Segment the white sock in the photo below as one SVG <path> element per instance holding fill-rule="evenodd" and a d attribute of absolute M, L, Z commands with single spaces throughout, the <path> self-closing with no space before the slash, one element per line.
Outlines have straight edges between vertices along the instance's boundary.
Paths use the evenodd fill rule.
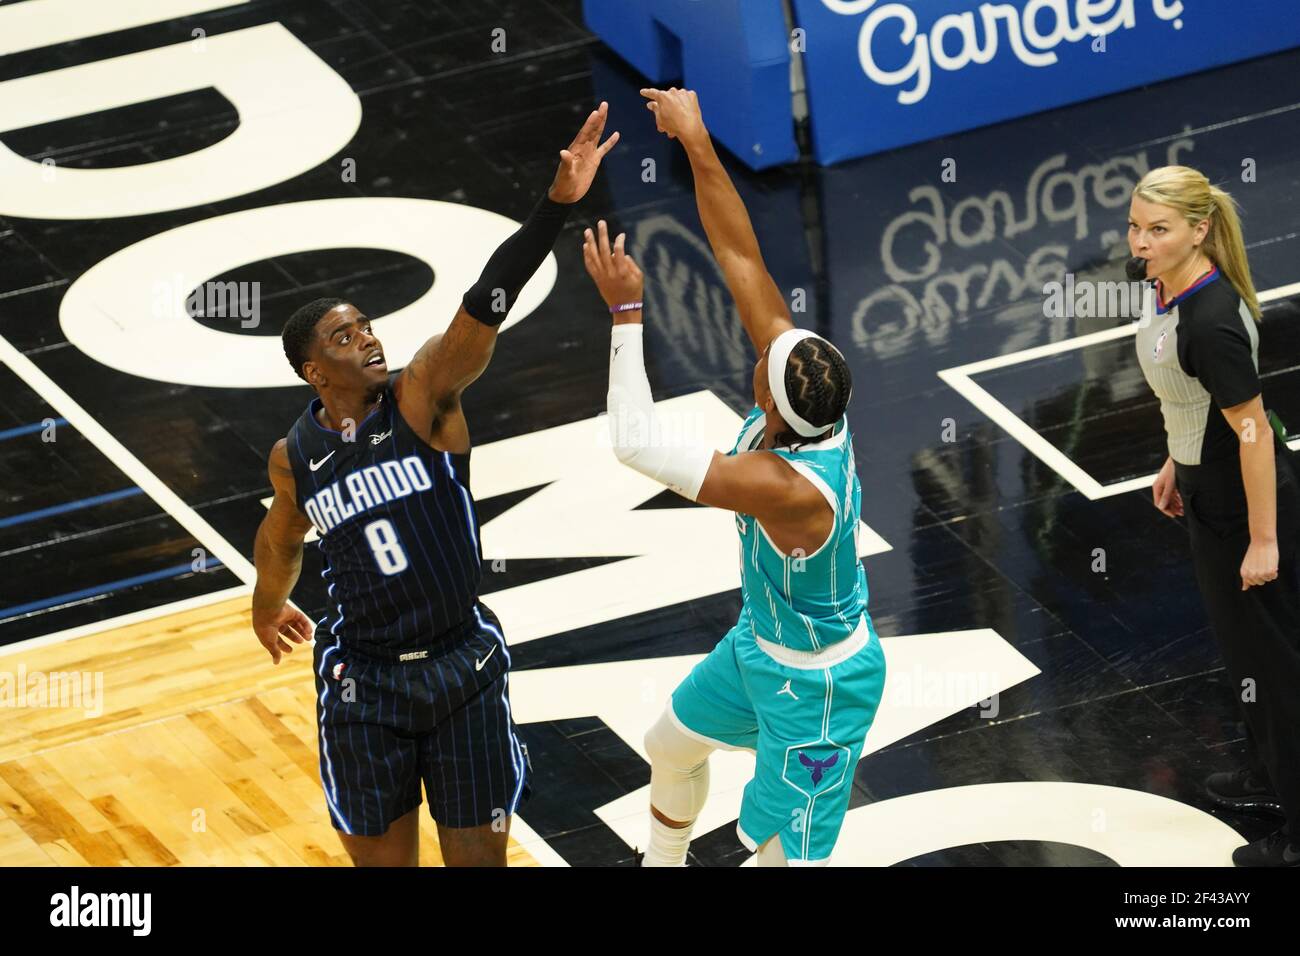
<path fill-rule="evenodd" d="M 642 866 L 684 866 L 693 827 L 707 796 L 709 780 L 707 757 L 713 748 L 681 732 L 666 711 L 647 733 L 645 740 L 646 750 L 651 762 L 651 806 L 668 819 L 688 825 L 672 828 L 651 813 L 651 837 Z"/>
<path fill-rule="evenodd" d="M 651 840 L 642 862 L 642 867 L 684 867 L 693 828 L 694 820 L 688 826 L 679 828 L 669 827 L 651 813 Z"/>

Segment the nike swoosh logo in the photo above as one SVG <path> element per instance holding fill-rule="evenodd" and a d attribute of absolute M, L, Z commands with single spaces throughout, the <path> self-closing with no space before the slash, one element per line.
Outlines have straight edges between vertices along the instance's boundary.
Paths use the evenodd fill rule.
<path fill-rule="evenodd" d="M 480 660 L 476 659 L 475 663 L 476 667 L 476 671 L 481 671 L 483 667 L 495 652 L 498 646 L 494 646 L 487 656 Z"/>
<path fill-rule="evenodd" d="M 336 450 L 331 452 L 318 462 L 316 461 L 309 461 L 310 470 L 313 472 L 317 471 L 327 461 L 336 453 Z"/>
<path fill-rule="evenodd" d="M 619 345 L 614 348 L 613 352 L 613 356 L 616 357 L 618 352 L 623 346 L 624 345 Z"/>

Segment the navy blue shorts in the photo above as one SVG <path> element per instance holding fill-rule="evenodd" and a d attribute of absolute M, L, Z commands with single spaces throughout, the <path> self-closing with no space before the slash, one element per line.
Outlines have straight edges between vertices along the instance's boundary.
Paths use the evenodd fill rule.
<path fill-rule="evenodd" d="M 338 638 L 323 631 L 316 635 L 314 651 L 321 778 L 333 826 L 347 834 L 381 836 L 394 821 L 420 805 L 422 781 L 434 821 L 446 827 L 471 827 L 492 823 L 514 814 L 528 794 L 528 757 L 512 719 L 508 691 L 509 654 L 496 616 L 480 602 L 466 622 L 425 648 L 394 649 L 342 647 Z"/>

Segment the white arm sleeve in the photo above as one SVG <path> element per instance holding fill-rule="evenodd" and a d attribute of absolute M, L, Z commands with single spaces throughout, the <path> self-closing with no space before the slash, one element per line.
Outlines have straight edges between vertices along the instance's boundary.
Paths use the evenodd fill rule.
<path fill-rule="evenodd" d="M 610 435 L 615 453 L 621 462 L 691 500 L 696 500 L 712 460 L 714 449 L 681 441 L 685 428 L 674 428 L 660 420 L 657 415 L 644 365 L 643 342 L 643 326 L 637 322 L 612 326 L 609 391 L 607 398 Z"/>

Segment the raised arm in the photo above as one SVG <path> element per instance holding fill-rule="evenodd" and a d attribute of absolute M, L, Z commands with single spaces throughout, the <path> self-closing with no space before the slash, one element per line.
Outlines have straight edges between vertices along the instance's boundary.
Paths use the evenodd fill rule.
<path fill-rule="evenodd" d="M 820 492 L 780 457 L 769 451 L 751 451 L 728 457 L 707 446 L 681 440 L 687 429 L 659 420 L 644 365 L 642 309 L 630 309 L 613 313 L 608 404 L 608 423 L 614 452 L 622 463 L 692 500 L 710 506 L 755 516 L 770 528 L 803 530 L 804 523 L 820 516 L 824 525 L 834 517 Z M 620 234 L 611 245 L 606 223 L 602 220 L 595 231 L 584 231 L 584 263 L 609 308 L 642 302 L 643 275 L 625 251 L 625 236 Z M 820 527 L 814 541 L 824 540 L 827 531 Z"/>
<path fill-rule="evenodd" d="M 603 158 L 618 141 L 617 131 L 603 145 L 601 141 L 609 111 L 607 102 L 591 113 L 569 147 L 560 151 L 560 163 L 552 185 L 519 229 L 493 253 L 475 285 L 469 290 L 446 332 L 429 339 L 419 350 L 398 380 L 399 401 L 410 420 L 431 420 L 431 430 L 438 430 L 438 419 L 450 410 L 459 410 L 460 394 L 483 373 L 492 355 L 499 328 L 524 287 L 545 260 L 564 225 L 571 207 L 587 193 Z"/>
<path fill-rule="evenodd" d="M 292 644 L 302 644 L 312 636 L 312 623 L 303 613 L 287 602 L 300 574 L 304 539 L 312 524 L 297 506 L 293 476 L 286 450 L 286 441 L 282 438 L 273 448 L 268 461 L 268 470 L 274 491 L 272 503 L 256 534 L 254 553 L 257 576 L 252 603 L 253 626 L 259 640 L 277 665 L 283 654 L 292 652 Z"/>
<path fill-rule="evenodd" d="M 673 89 L 667 90 L 643 89 L 640 94 L 648 99 L 647 108 L 655 114 L 658 129 L 683 144 L 693 171 L 698 210 L 709 241 L 736 304 L 741 320 L 760 356 L 773 338 L 793 326 L 784 298 L 767 269 L 746 208 L 717 154 L 702 117 L 694 91 Z"/>

